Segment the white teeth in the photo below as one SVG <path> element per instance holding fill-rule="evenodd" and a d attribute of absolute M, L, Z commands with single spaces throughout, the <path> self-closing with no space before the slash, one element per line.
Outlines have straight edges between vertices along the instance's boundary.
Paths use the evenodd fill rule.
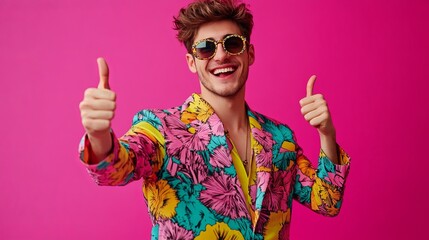
<path fill-rule="evenodd" d="M 214 74 L 216 75 L 222 73 L 233 72 L 234 70 L 234 68 L 230 67 L 226 68 L 215 69 L 213 73 Z"/>

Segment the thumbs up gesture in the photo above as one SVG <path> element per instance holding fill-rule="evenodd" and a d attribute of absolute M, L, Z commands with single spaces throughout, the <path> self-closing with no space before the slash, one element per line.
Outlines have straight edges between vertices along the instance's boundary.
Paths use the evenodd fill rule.
<path fill-rule="evenodd" d="M 113 118 L 116 105 L 116 94 L 110 90 L 109 81 L 109 70 L 106 61 L 102 58 L 98 58 L 97 60 L 100 78 L 99 81 L 98 88 L 89 88 L 84 92 L 84 97 L 79 106 L 80 108 L 82 123 L 86 131 L 90 138 L 100 138 L 110 136 L 111 121 Z"/>
<path fill-rule="evenodd" d="M 332 122 L 330 113 L 326 102 L 322 94 L 317 94 L 313 95 L 313 90 L 316 79 L 316 75 L 312 75 L 308 81 L 307 86 L 307 92 L 306 97 L 300 100 L 301 112 L 306 120 L 314 127 L 318 130 L 320 135 L 326 136 L 335 137 L 335 129 Z"/>

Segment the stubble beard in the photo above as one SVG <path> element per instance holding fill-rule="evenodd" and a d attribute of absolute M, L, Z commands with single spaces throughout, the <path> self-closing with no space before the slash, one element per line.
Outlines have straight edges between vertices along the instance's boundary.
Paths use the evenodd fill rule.
<path fill-rule="evenodd" d="M 216 90 L 212 84 L 199 72 L 201 71 L 197 71 L 200 82 L 203 86 L 206 89 L 211 93 L 217 96 L 226 98 L 230 98 L 236 96 L 244 87 L 247 81 L 248 76 L 248 72 L 249 68 L 241 77 L 245 80 L 241 81 L 239 85 L 233 88 L 222 90 Z M 211 75 L 207 76 L 210 77 L 210 76 Z"/>

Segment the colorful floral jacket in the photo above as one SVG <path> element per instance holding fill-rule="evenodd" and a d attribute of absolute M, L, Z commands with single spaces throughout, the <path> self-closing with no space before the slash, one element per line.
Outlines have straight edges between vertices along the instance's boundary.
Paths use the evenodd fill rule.
<path fill-rule="evenodd" d="M 111 154 L 97 165 L 88 164 L 91 154 L 89 141 L 85 136 L 80 145 L 80 157 L 98 185 L 124 185 L 132 181 L 142 179 L 144 197 L 147 203 L 153 225 L 151 239 L 289 239 L 292 202 L 293 198 L 319 214 L 333 216 L 337 215 L 341 206 L 345 182 L 349 169 L 349 157 L 340 147 L 339 154 L 341 165 L 334 165 L 321 150 L 318 168 L 314 169 L 298 145 L 290 128 L 251 110 L 247 111 L 251 129 L 251 143 L 255 165 L 247 183 L 239 180 L 237 164 L 233 164 L 233 146 L 228 139 L 221 121 L 209 104 L 196 94 L 192 94 L 182 106 L 165 110 L 143 110 L 135 115 L 131 129 L 120 140 L 115 137 Z"/>

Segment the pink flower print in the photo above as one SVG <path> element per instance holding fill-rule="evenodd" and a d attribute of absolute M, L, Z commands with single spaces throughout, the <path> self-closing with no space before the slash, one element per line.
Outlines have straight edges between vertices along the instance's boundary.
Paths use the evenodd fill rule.
<path fill-rule="evenodd" d="M 171 221 L 167 221 L 163 223 L 160 223 L 159 235 L 159 239 L 165 239 L 186 240 L 190 240 L 194 239 L 194 237 L 192 231 L 187 230 L 181 227 L 175 223 L 172 223 Z"/>
<path fill-rule="evenodd" d="M 213 134 L 219 136 L 224 135 L 225 130 L 223 125 L 220 119 L 214 114 L 208 119 L 208 123 L 210 126 Z"/>
<path fill-rule="evenodd" d="M 196 124 L 186 125 L 174 116 L 170 117 L 166 117 L 165 120 L 167 126 L 166 133 L 167 152 L 169 156 L 174 157 L 179 160 L 181 164 L 177 167 L 177 171 L 185 173 L 195 183 L 199 183 L 205 179 L 207 175 L 207 167 L 198 151 L 202 151 L 207 150 L 207 146 L 210 141 L 210 130 L 208 124 L 202 124 L 200 125 Z M 174 164 L 173 162 L 170 169 L 174 172 L 176 171 Z"/>
<path fill-rule="evenodd" d="M 210 176 L 202 183 L 206 190 L 201 191 L 200 197 L 200 201 L 205 205 L 211 208 L 221 215 L 227 216 L 234 219 L 242 217 L 249 217 L 248 211 L 244 199 L 241 188 L 237 183 L 237 178 L 233 178 L 225 173 L 219 173 L 215 172 L 214 175 Z"/>
<path fill-rule="evenodd" d="M 232 160 L 230 157 L 229 153 L 222 145 L 214 150 L 212 156 L 209 161 L 212 166 L 214 167 L 225 168 L 231 166 L 232 162 Z"/>
<path fill-rule="evenodd" d="M 152 173 L 158 171 L 161 167 L 162 163 L 162 159 L 158 159 L 154 156 L 156 156 L 156 151 L 155 146 L 151 140 L 142 134 L 135 135 L 125 135 L 121 140 L 124 142 L 128 143 L 130 151 L 130 156 L 137 164 L 134 171 L 137 176 L 141 176 L 145 178 L 149 177 Z M 144 159 L 144 161 L 138 161 L 135 159 Z"/>
<path fill-rule="evenodd" d="M 260 171 L 256 173 L 257 175 L 257 180 L 256 185 L 257 183 L 257 188 L 264 190 L 267 189 L 270 178 L 270 172 Z"/>
<path fill-rule="evenodd" d="M 249 186 L 249 194 L 251 198 L 252 202 L 252 205 L 255 205 L 256 194 L 257 188 L 256 184 Z"/>
<path fill-rule="evenodd" d="M 207 177 L 207 172 L 208 172 L 206 164 L 204 164 L 203 158 L 198 154 L 194 152 L 187 151 L 183 151 L 184 153 L 188 153 L 192 156 L 185 156 L 185 158 L 190 160 L 186 162 L 188 163 L 183 163 L 179 165 L 177 171 L 183 173 L 189 177 L 193 182 L 193 183 L 198 184 L 205 180 Z"/>
<path fill-rule="evenodd" d="M 195 133 L 191 136 L 190 140 L 187 145 L 188 146 L 190 150 L 202 151 L 207 149 L 207 146 L 210 140 L 211 132 L 208 124 L 201 124 L 200 126 L 196 125 L 195 128 Z M 191 126 L 188 130 L 192 132 L 193 131 L 194 131 Z"/>
<path fill-rule="evenodd" d="M 264 200 L 264 204 L 268 210 L 273 212 L 282 211 L 287 211 L 288 207 L 288 197 L 291 193 L 292 181 L 293 176 L 291 171 L 276 171 L 273 175 L 272 182 L 271 180 L 270 186 L 267 190 L 265 194 Z"/>
<path fill-rule="evenodd" d="M 251 130 L 253 131 L 252 132 L 253 136 L 258 143 L 261 144 L 264 149 L 268 151 L 268 150 L 272 149 L 274 142 L 273 142 L 271 133 L 255 128 Z"/>
<path fill-rule="evenodd" d="M 263 148 L 259 154 L 256 154 L 256 162 L 257 166 L 262 166 L 266 167 L 271 168 L 272 164 L 272 160 L 273 154 L 272 156 L 272 151 L 267 151 L 264 149 Z"/>
<path fill-rule="evenodd" d="M 174 156 L 179 157 L 179 153 L 185 148 L 189 151 L 201 151 L 206 150 L 208 144 L 210 140 L 210 129 L 207 124 L 203 124 L 199 125 L 195 124 L 188 127 L 176 117 L 166 117 L 165 119 L 167 127 L 166 133 L 166 137 L 168 142 L 168 154 Z"/>
<path fill-rule="evenodd" d="M 175 116 L 167 116 L 163 119 L 165 120 L 166 130 L 166 135 L 175 138 L 174 140 L 179 140 L 180 142 L 174 144 L 179 144 L 184 142 L 188 142 L 190 137 L 192 136 L 192 133 L 187 130 L 188 129 L 186 125 L 178 118 Z M 173 139 L 171 142 L 173 142 L 174 143 Z"/>
<path fill-rule="evenodd" d="M 167 169 L 168 173 L 172 176 L 176 176 L 178 169 L 178 164 L 174 162 L 172 162 L 174 161 L 170 158 L 167 165 Z"/>

